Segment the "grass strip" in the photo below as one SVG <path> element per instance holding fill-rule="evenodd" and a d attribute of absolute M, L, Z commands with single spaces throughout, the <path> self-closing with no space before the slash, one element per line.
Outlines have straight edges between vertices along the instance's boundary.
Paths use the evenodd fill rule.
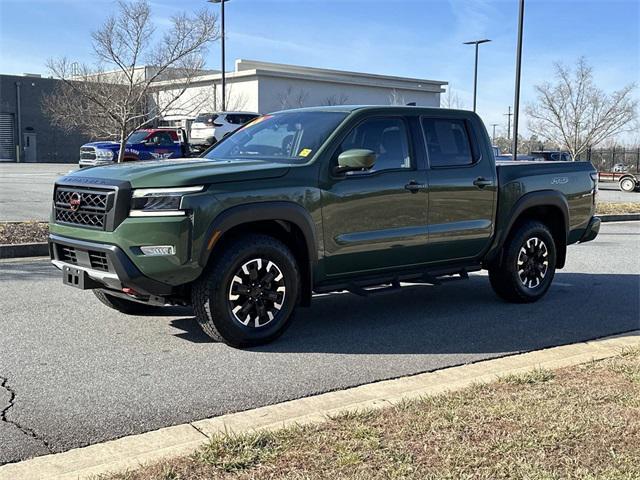
<path fill-rule="evenodd" d="M 137 470 L 97 477 L 101 480 L 301 479 L 347 478 L 368 480 L 379 479 L 639 479 L 640 473 L 640 348 L 623 352 L 614 358 L 555 371 L 540 369 L 524 374 L 507 376 L 491 384 L 478 385 L 459 392 L 430 397 L 375 411 L 337 416 L 322 424 L 237 435 L 218 435 L 191 456 L 145 466 Z"/>

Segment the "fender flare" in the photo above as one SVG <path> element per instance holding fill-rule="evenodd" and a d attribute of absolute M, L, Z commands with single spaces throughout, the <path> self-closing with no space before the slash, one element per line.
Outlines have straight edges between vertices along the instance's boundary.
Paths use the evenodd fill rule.
<path fill-rule="evenodd" d="M 199 261 L 202 266 L 206 265 L 213 248 L 209 249 L 209 244 L 216 230 L 221 232 L 220 236 L 235 227 L 244 224 L 259 221 L 282 221 L 289 222 L 295 225 L 302 231 L 307 249 L 310 269 L 317 263 L 318 259 L 317 245 L 318 245 L 315 225 L 308 211 L 297 203 L 286 201 L 268 201 L 245 204 L 229 208 L 217 215 L 208 228 Z"/>
<path fill-rule="evenodd" d="M 486 258 L 487 262 L 495 261 L 500 258 L 500 253 L 504 244 L 514 225 L 517 220 L 523 212 L 530 208 L 537 207 L 557 207 L 561 212 L 563 217 L 564 229 L 564 245 L 557 245 L 558 253 L 558 268 L 563 268 L 565 259 L 567 242 L 569 233 L 569 208 L 568 203 L 565 197 L 561 192 L 554 190 L 543 190 L 528 193 L 522 196 L 511 208 L 507 217 L 508 223 L 498 231 L 496 238 Z"/>

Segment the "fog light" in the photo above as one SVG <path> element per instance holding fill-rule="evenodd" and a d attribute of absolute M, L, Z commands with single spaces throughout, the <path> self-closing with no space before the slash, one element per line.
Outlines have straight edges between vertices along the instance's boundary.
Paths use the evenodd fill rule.
<path fill-rule="evenodd" d="M 144 255 L 150 256 L 175 255 L 175 246 L 141 246 L 140 249 Z"/>

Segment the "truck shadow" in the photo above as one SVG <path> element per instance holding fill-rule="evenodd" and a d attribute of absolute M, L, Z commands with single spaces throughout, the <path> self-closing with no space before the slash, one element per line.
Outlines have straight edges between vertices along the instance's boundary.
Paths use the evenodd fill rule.
<path fill-rule="evenodd" d="M 363 298 L 350 294 L 333 294 L 315 297 L 310 308 L 299 310 L 294 322 L 281 338 L 271 344 L 250 349 L 257 352 L 294 353 L 393 354 L 439 354 L 525 351 L 600 337 L 640 328 L 640 275 L 558 273 L 547 296 L 535 304 L 509 304 L 498 299 L 492 291 L 486 276 L 473 275 L 469 280 L 438 286 L 408 286 L 396 292 Z M 184 331 L 176 336 L 192 342 L 202 343 L 213 342 L 201 331 L 194 318 L 181 318 L 172 321 L 171 325 Z"/>

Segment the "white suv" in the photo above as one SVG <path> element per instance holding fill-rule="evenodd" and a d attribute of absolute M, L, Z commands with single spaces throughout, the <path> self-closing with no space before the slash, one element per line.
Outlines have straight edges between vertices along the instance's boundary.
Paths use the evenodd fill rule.
<path fill-rule="evenodd" d="M 259 116 L 259 113 L 249 112 L 217 112 L 215 113 L 200 113 L 195 119 L 191 126 L 189 137 L 189 143 L 195 147 L 208 147 L 219 141 L 227 135 L 233 132 L 248 122 Z"/>

